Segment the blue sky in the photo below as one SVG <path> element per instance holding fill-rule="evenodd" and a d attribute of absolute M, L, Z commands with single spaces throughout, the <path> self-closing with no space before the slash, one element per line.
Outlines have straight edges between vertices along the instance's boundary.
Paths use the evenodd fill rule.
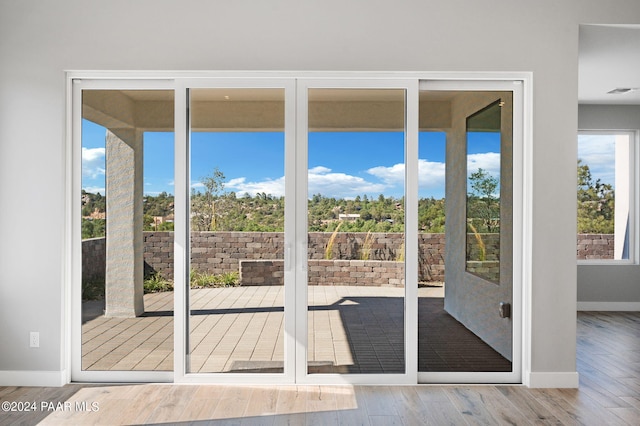
<path fill-rule="evenodd" d="M 615 135 L 609 134 L 580 134 L 578 137 L 578 157 L 585 164 L 589 166 L 593 180 L 599 179 L 604 183 L 615 185 Z"/>
<path fill-rule="evenodd" d="M 314 132 L 309 135 L 309 195 L 318 193 L 338 198 L 351 198 L 364 195 L 375 198 L 379 195 L 401 197 L 404 190 L 404 165 L 403 132 Z M 192 134 L 191 159 L 191 185 L 197 190 L 202 187 L 199 179 L 211 174 L 216 165 L 226 176 L 225 190 L 236 192 L 239 196 L 261 192 L 278 196 L 284 195 L 284 135 L 277 132 L 248 133 L 196 133 Z M 174 156 L 173 133 L 150 133 L 145 133 L 144 160 L 144 192 L 148 195 L 156 195 L 163 191 L 173 194 L 174 174 Z M 419 142 L 420 197 L 444 197 L 445 153 L 445 135 L 441 132 L 421 132 Z M 104 194 L 105 152 L 105 128 L 83 119 L 83 189 Z M 499 173 L 499 139 L 496 133 L 480 133 L 469 136 L 468 167 L 472 170 L 483 168 L 496 177 Z"/>

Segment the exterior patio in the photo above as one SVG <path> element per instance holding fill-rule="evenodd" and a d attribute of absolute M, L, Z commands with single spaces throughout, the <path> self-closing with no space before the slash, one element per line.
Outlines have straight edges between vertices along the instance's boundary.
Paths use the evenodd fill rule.
<path fill-rule="evenodd" d="M 403 288 L 351 286 L 309 286 L 309 331 L 308 360 L 310 373 L 404 373 Z M 283 303 L 284 286 L 249 286 L 191 290 L 190 340 L 191 344 L 190 371 L 194 373 L 219 372 L 282 372 L 284 355 Z M 108 370 L 171 371 L 173 367 L 173 292 L 145 294 L 145 313 L 137 318 L 104 317 L 101 302 L 88 302 L 83 305 L 82 348 L 82 370 Z M 419 289 L 419 371 L 511 371 L 511 364 L 443 310 L 443 287 L 424 287 Z"/>

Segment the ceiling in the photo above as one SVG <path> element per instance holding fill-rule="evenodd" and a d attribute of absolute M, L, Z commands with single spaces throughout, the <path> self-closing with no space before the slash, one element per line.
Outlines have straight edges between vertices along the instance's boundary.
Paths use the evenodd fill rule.
<path fill-rule="evenodd" d="M 640 25 L 581 25 L 579 43 L 579 104 L 599 104 L 640 105 Z M 637 90 L 619 94 L 606 93 L 617 88 L 631 88 Z"/>

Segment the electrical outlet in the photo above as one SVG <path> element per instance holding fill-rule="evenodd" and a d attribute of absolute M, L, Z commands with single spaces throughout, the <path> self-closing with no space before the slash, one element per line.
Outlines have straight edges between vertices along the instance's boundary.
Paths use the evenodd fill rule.
<path fill-rule="evenodd" d="M 38 348 L 39 346 L 39 332 L 30 332 L 30 347 L 34 348 Z"/>

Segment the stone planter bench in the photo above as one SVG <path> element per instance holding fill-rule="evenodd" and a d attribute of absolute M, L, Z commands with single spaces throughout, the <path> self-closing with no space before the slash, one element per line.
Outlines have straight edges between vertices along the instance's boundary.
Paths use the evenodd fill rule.
<path fill-rule="evenodd" d="M 392 261 L 362 260 L 318 260 L 310 259 L 308 263 L 308 279 L 309 285 L 328 286 L 381 286 L 404 287 L 405 280 L 404 275 L 404 263 Z M 284 260 L 249 260 L 240 260 L 240 285 L 244 286 L 263 285 L 284 285 Z"/>

